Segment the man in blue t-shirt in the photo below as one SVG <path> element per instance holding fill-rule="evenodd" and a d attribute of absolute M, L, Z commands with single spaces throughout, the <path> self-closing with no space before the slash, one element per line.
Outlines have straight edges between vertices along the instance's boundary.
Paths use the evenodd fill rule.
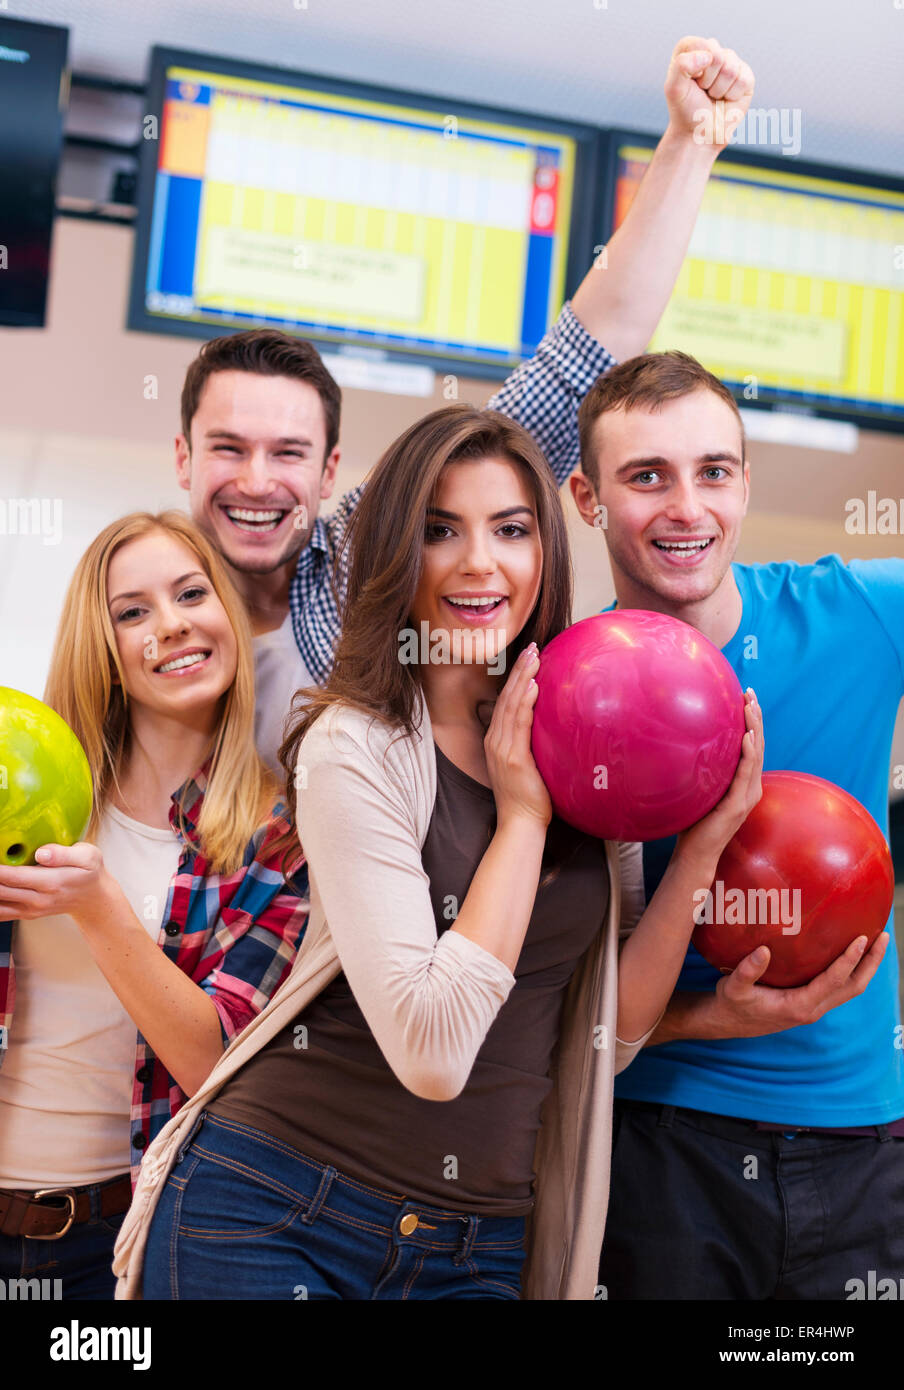
<path fill-rule="evenodd" d="M 647 1047 L 617 1080 L 611 1198 L 599 1278 L 610 1298 L 843 1299 L 904 1275 L 904 1049 L 898 999 L 898 964 L 893 935 L 886 929 L 868 951 L 858 937 L 837 961 L 805 988 L 778 990 L 757 984 L 770 959 L 763 947 L 723 976 L 690 947 L 675 993 Z M 888 836 L 889 767 L 893 728 L 904 689 L 904 559 L 843 562 L 834 554 L 813 563 L 733 564 L 750 491 L 741 415 L 725 386 L 681 352 L 631 358 L 595 383 L 580 410 L 582 472 L 572 476 L 571 489 L 583 518 L 606 536 L 619 607 L 655 610 L 689 622 L 721 649 L 745 688 L 753 686 L 764 714 L 765 769 L 792 769 L 830 779 L 861 801 Z M 660 880 L 674 840 L 643 848 L 648 896 Z"/>

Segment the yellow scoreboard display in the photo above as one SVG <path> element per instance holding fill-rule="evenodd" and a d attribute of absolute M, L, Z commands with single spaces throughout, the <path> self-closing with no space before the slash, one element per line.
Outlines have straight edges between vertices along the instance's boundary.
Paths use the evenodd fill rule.
<path fill-rule="evenodd" d="M 693 355 L 735 390 L 739 400 L 797 407 L 882 428 L 904 428 L 904 191 L 857 182 L 854 175 L 839 177 L 732 161 L 730 147 L 717 161 L 672 299 L 650 346 L 652 350 L 680 349 Z M 621 223 L 650 158 L 651 148 L 625 141 L 617 148 L 614 223 Z"/>
<path fill-rule="evenodd" d="M 141 306 L 146 321 L 178 321 L 211 327 L 279 326 L 340 344 L 364 344 L 430 360 L 431 356 L 505 368 L 533 350 L 563 301 L 575 192 L 578 139 L 538 124 L 510 124 L 380 99 L 255 79 L 213 69 L 169 64 L 165 70 Z"/>

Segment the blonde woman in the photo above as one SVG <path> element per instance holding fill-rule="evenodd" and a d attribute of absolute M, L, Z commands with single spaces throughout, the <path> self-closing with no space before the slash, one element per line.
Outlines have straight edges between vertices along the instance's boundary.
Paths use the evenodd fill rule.
<path fill-rule="evenodd" d="M 281 753 L 311 878 L 311 921 L 290 980 L 155 1143 L 116 1249 L 122 1295 L 164 1299 L 593 1299 L 606 1206 L 614 1071 L 628 1063 L 655 1026 L 670 996 L 693 929 L 694 892 L 711 884 L 720 852 L 759 796 L 763 730 L 752 694 L 746 701 L 747 734 L 735 780 L 719 807 L 682 837 L 662 885 L 641 917 L 639 848 L 608 845 L 557 822 L 529 748 L 538 651 L 570 622 L 571 576 L 564 516 L 546 461 L 526 431 L 497 414 L 454 405 L 424 418 L 392 445 L 371 476 L 352 525 L 349 596 L 335 666 L 325 690 L 311 692 Z"/>
<path fill-rule="evenodd" d="M 281 871 L 272 846 L 290 830 L 276 782 L 257 757 L 253 741 L 254 683 L 249 621 L 221 561 L 201 532 L 181 512 L 134 513 L 106 527 L 81 558 L 66 596 L 44 698 L 72 727 L 87 753 L 94 785 L 94 810 L 84 840 L 70 847 L 50 845 L 37 852 L 38 866 L 0 869 L 0 1017 L 9 1045 L 0 1055 L 0 1269 L 5 1277 L 60 1277 L 64 1298 L 112 1298 L 111 1251 L 145 1147 L 209 1073 L 225 1047 L 265 1005 L 289 971 L 307 919 L 307 877 L 297 839 Z"/>

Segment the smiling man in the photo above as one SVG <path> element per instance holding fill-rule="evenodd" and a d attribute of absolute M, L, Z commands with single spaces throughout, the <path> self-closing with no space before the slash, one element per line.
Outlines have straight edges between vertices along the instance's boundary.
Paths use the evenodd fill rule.
<path fill-rule="evenodd" d="M 576 474 L 571 482 L 575 500 L 586 520 L 588 508 L 599 526 L 598 504 L 606 508 L 606 538 L 620 605 L 626 608 L 680 607 L 683 620 L 702 628 L 719 647 L 736 631 L 742 612 L 741 595 L 731 567 L 749 497 L 749 465 L 745 457 L 745 438 L 739 412 L 728 389 L 685 354 L 639 356 L 621 367 L 608 392 L 596 387 L 583 412 L 588 439 L 584 476 Z M 599 404 L 607 408 L 597 436 L 586 423 Z M 596 478 L 600 503 L 592 494 Z"/>
<path fill-rule="evenodd" d="M 666 1013 L 641 1055 L 617 1078 L 610 1208 L 599 1278 L 611 1299 L 844 1299 L 852 1278 L 898 1278 L 904 1268 L 904 1068 L 895 943 L 885 931 L 865 953 L 866 937 L 858 937 L 830 967 L 804 988 L 776 989 L 757 984 L 770 961 L 761 947 L 723 977 L 691 948 Z M 653 353 L 624 362 L 596 384 L 579 409 L 582 469 L 570 482 L 582 518 L 605 533 L 619 607 L 650 609 L 689 622 L 721 649 L 744 687 L 753 686 L 764 716 L 765 768 L 803 771 L 832 781 L 860 800 L 887 835 L 891 737 L 904 687 L 904 560 L 843 561 L 831 554 L 811 565 L 734 563 L 751 485 L 742 420 L 729 390 L 692 358 L 680 353 Z M 646 891 L 650 897 L 665 870 L 675 840 L 644 845 Z"/>
<path fill-rule="evenodd" d="M 189 368 L 182 395 L 182 430 L 175 443 L 179 483 L 189 492 L 191 514 L 222 553 L 247 604 L 254 634 L 257 687 L 256 741 L 265 761 L 278 772 L 277 754 L 294 690 L 324 681 L 332 665 L 347 571 L 342 570 L 334 593 L 331 571 L 362 488 L 346 493 L 331 516 L 320 518 L 319 504 L 332 496 L 339 459 L 340 392 L 312 344 L 276 331 L 254 330 L 209 341 Z M 488 404 L 524 425 L 539 442 L 560 484 L 578 463 L 577 408 L 585 392 L 617 359 L 643 350 L 657 325 L 681 267 L 712 164 L 749 107 L 755 81 L 748 66 L 715 39 L 682 38 L 672 55 L 664 87 L 670 122 L 624 221 L 530 360 L 518 367 Z"/>
<path fill-rule="evenodd" d="M 190 492 L 192 517 L 221 552 L 246 603 L 252 624 L 255 662 L 255 739 L 261 756 L 271 769 L 281 774 L 277 756 L 294 692 L 325 679 L 338 625 L 337 604 L 329 583 L 330 566 L 343 530 L 361 493 L 347 493 L 329 524 L 318 518 L 319 502 L 332 494 L 339 457 L 340 391 L 312 344 L 276 332 L 252 331 L 209 341 L 189 368 L 181 395 L 182 432 L 176 439 L 176 466 L 180 484 Z"/>

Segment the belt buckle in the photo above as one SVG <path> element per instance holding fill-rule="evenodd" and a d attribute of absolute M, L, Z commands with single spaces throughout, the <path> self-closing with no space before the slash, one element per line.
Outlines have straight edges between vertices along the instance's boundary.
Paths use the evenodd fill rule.
<path fill-rule="evenodd" d="M 75 1219 L 76 1201 L 75 1195 L 71 1190 L 49 1189 L 43 1189 L 33 1193 L 33 1200 L 38 1201 L 45 1196 L 62 1196 L 66 1198 L 69 1204 L 67 1221 L 61 1230 L 47 1234 L 27 1236 L 25 1238 L 35 1240 L 53 1240 L 61 1238 L 69 1231 Z"/>

